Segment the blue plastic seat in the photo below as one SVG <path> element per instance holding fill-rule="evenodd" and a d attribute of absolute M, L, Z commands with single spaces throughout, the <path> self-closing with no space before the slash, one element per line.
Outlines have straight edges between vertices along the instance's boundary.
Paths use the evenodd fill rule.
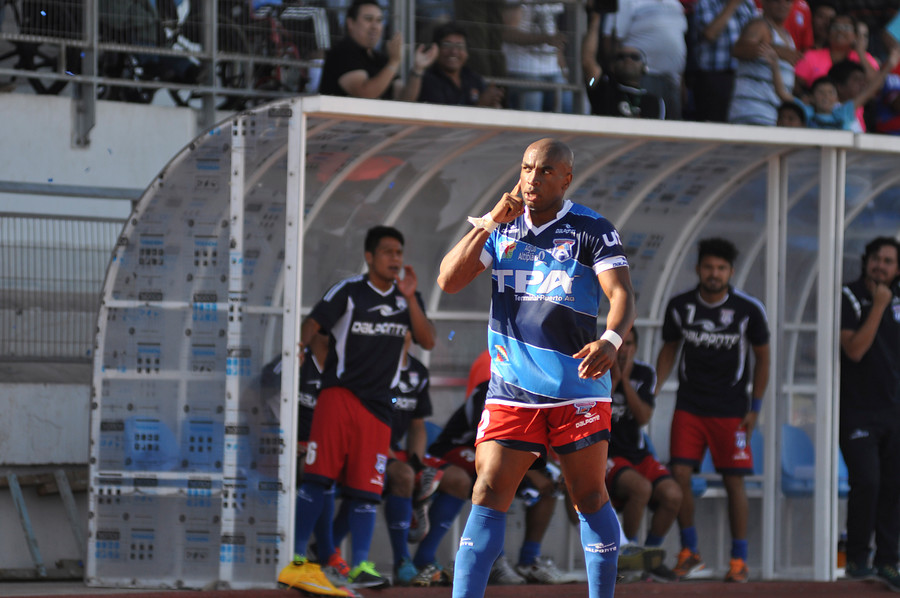
<path fill-rule="evenodd" d="M 794 497 L 812 495 L 814 487 L 815 452 L 813 444 L 806 432 L 800 428 L 785 423 L 782 428 L 782 436 L 783 444 L 781 457 L 782 475 L 782 490 L 785 496 Z"/>
<path fill-rule="evenodd" d="M 841 451 L 838 449 L 838 494 L 840 498 L 847 498 L 850 488 L 849 483 L 849 472 L 844 458 Z"/>
<path fill-rule="evenodd" d="M 437 439 L 443 429 L 441 426 L 431 421 L 425 420 L 426 434 L 426 449 L 434 443 Z"/>

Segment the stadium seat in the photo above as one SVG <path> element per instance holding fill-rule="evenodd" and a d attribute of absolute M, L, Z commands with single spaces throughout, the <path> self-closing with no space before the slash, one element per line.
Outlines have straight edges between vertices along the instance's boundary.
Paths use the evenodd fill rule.
<path fill-rule="evenodd" d="M 782 491 L 785 496 L 794 497 L 812 495 L 815 483 L 814 478 L 815 457 L 814 446 L 806 432 L 800 428 L 785 423 L 782 428 L 782 453 L 781 457 L 782 475 Z"/>
<path fill-rule="evenodd" d="M 442 431 L 442 426 L 430 421 L 426 420 L 425 423 L 427 436 L 426 437 L 426 449 L 434 443 Z"/>

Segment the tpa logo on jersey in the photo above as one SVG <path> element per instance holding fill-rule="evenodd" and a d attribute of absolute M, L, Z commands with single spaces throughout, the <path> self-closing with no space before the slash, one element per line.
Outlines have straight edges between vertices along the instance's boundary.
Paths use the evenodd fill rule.
<path fill-rule="evenodd" d="M 734 310 L 730 309 L 721 309 L 720 312 L 719 317 L 721 325 L 726 326 L 730 325 L 734 319 Z"/>
<path fill-rule="evenodd" d="M 380 475 L 384 475 L 385 473 L 388 460 L 387 455 L 381 454 L 376 454 L 376 460 L 375 469 Z"/>
<path fill-rule="evenodd" d="M 584 402 L 582 403 L 573 403 L 576 412 L 575 414 L 576 416 L 581 415 L 588 417 L 595 403 L 593 402 Z"/>
<path fill-rule="evenodd" d="M 513 256 L 516 246 L 516 242 L 509 242 L 501 245 L 501 259 L 509 259 Z"/>
<path fill-rule="evenodd" d="M 499 345 L 495 345 L 496 352 L 494 357 L 495 361 L 502 363 L 509 362 L 508 354 L 504 346 Z"/>
<path fill-rule="evenodd" d="M 554 239 L 554 247 L 551 251 L 551 255 L 558 261 L 562 262 L 572 258 L 573 256 L 572 251 L 575 243 L 573 239 Z"/>

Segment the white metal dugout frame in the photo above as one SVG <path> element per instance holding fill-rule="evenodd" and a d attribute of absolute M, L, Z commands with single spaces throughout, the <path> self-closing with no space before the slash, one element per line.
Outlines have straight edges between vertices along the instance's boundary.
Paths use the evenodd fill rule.
<path fill-rule="evenodd" d="M 337 279 L 363 271 L 362 240 L 366 229 L 379 222 L 397 226 L 406 235 L 407 261 L 415 267 L 430 316 L 438 326 L 439 345 L 426 357 L 435 376 L 462 376 L 484 345 L 488 293 L 487 276 L 456 295 L 442 295 L 435 282 L 438 261 L 466 230 L 465 216 L 483 213 L 516 182 L 522 151 L 532 140 L 553 135 L 572 145 L 577 159 L 569 197 L 606 215 L 619 228 L 633 271 L 644 360 L 654 362 L 664 306 L 669 295 L 694 284 L 695 241 L 711 235 L 727 236 L 740 248 L 736 284 L 765 301 L 772 331 L 772 372 L 762 424 L 765 445 L 761 519 L 751 532 L 751 557 L 765 578 L 836 579 L 835 548 L 839 530 L 836 490 L 839 282 L 856 275 L 862 245 L 873 236 L 900 232 L 900 142 L 848 133 L 530 113 L 314 96 L 270 104 L 234 116 L 195 140 L 166 165 L 138 203 L 112 256 L 102 297 L 94 362 L 87 579 L 90 585 L 203 588 L 214 582 L 233 588 L 272 587 L 278 570 L 292 558 L 295 437 L 296 342 L 301 317 Z M 811 496 L 787 499 L 780 487 L 781 425 L 785 422 L 807 428 L 815 442 L 815 490 Z M 660 395 L 651 434 L 658 449 L 667 447 L 672 382 Z M 280 352 L 285 359 L 282 391 L 262 389 L 258 381 L 262 366 Z"/>

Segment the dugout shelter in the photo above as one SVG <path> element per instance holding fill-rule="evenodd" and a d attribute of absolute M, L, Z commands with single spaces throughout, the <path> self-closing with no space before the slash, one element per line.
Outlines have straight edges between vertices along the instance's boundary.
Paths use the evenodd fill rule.
<path fill-rule="evenodd" d="M 460 382 L 485 344 L 490 287 L 486 274 L 457 295 L 442 294 L 435 281 L 441 256 L 468 230 L 466 216 L 483 214 L 516 182 L 523 148 L 542 136 L 560 137 L 575 150 L 576 164 L 569 197 L 604 214 L 617 226 L 629 257 L 636 294 L 641 358 L 653 364 L 659 346 L 662 311 L 669 296 L 695 284 L 696 241 L 707 236 L 725 236 L 740 248 L 734 283 L 764 301 L 769 316 L 773 367 L 760 428 L 764 440 L 763 465 L 752 508 L 751 565 L 764 579 L 836 579 L 836 547 L 841 528 L 837 449 L 839 285 L 857 274 L 863 245 L 875 235 L 900 235 L 900 142 L 884 137 L 838 132 L 605 118 L 313 96 L 271 103 L 230 117 L 200 136 L 171 159 L 139 199 L 113 253 L 103 289 L 93 370 L 87 579 L 90 585 L 203 588 L 214 582 L 234 588 L 269 586 L 292 555 L 296 362 L 296 341 L 301 319 L 333 282 L 365 270 L 362 247 L 365 230 L 379 222 L 397 227 L 406 235 L 406 260 L 415 267 L 428 312 L 438 328 L 438 345 L 423 357 L 431 368 L 437 422 L 462 401 Z M 785 424 L 805 430 L 814 445 L 814 462 L 802 463 L 806 489 L 788 492 L 784 484 Z M 649 434 L 665 461 L 675 385 L 670 381 L 661 394 Z M 282 392 L 266 394 L 258 383 L 262 366 L 280 352 L 285 360 Z M 720 514 L 719 536 L 728 539 L 727 525 Z M 714 533 L 702 522 L 701 538 Z"/>

